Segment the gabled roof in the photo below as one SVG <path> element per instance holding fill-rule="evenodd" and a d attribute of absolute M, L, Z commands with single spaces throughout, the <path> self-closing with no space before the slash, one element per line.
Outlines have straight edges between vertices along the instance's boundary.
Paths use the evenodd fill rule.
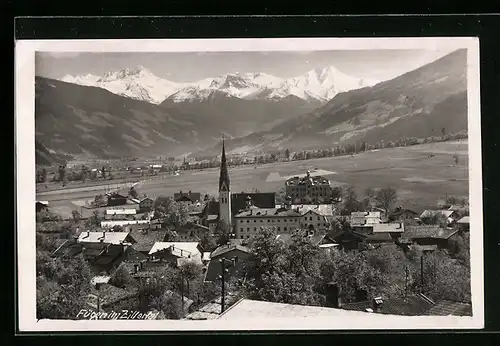
<path fill-rule="evenodd" d="M 383 300 L 383 302 L 379 313 L 384 314 L 394 315 L 415 316 L 422 315 L 427 311 L 434 306 L 435 303 L 429 298 L 422 294 L 415 295 L 411 295 L 406 298 L 399 298 Z M 369 309 L 373 309 L 373 304 L 372 300 L 352 303 L 344 303 L 341 309 L 359 311 L 366 311 Z"/>
<path fill-rule="evenodd" d="M 145 252 L 149 252 L 153 246 L 157 242 L 162 242 L 164 239 L 167 232 L 166 230 L 153 230 L 147 229 L 141 230 L 135 229 L 130 232 L 130 235 L 137 241 L 132 247 L 138 251 Z"/>
<path fill-rule="evenodd" d="M 83 247 L 82 245 L 78 243 L 76 239 L 68 239 L 57 248 L 51 255 L 53 257 L 72 257 L 77 255 L 82 252 Z"/>
<path fill-rule="evenodd" d="M 431 316 L 451 316 L 449 315 L 458 316 L 472 316 L 472 303 L 454 301 L 450 300 L 441 300 L 427 311 L 424 315 Z"/>
<path fill-rule="evenodd" d="M 458 230 L 445 228 L 442 228 L 438 226 L 430 225 L 422 225 L 418 226 L 407 226 L 405 232 L 401 236 L 401 240 L 409 240 L 425 238 L 444 239 L 448 239 L 452 236 L 458 232 Z"/>
<path fill-rule="evenodd" d="M 398 216 L 406 213 L 411 214 L 417 216 L 418 214 L 418 213 L 412 210 L 408 209 L 397 209 L 399 210 L 395 210 L 390 214 L 393 216 Z"/>
<path fill-rule="evenodd" d="M 251 253 L 250 249 L 247 247 L 237 244 L 232 244 L 228 245 L 222 245 L 218 247 L 210 254 L 210 259 L 214 259 L 227 253 L 231 251 L 236 250 L 246 253 Z"/>
<path fill-rule="evenodd" d="M 382 223 L 378 224 L 373 224 L 373 232 L 376 233 L 386 233 L 384 232 L 397 233 L 404 232 L 405 228 L 403 223 Z"/>
<path fill-rule="evenodd" d="M 35 202 L 46 206 L 50 205 L 49 204 L 49 202 L 47 201 L 37 201 Z"/>
<path fill-rule="evenodd" d="M 102 243 L 111 244 L 120 244 L 128 242 L 131 243 L 136 243 L 136 241 L 130 236 L 129 232 L 93 232 L 85 231 L 81 232 L 78 238 L 78 242 L 83 243 L 101 243 L 102 239 Z"/>
<path fill-rule="evenodd" d="M 181 201 L 185 201 L 196 202 L 201 200 L 201 193 L 197 192 L 181 192 L 177 193 L 174 193 L 174 200 L 178 202 Z"/>
<path fill-rule="evenodd" d="M 240 193 L 233 193 L 231 196 L 231 206 L 234 214 L 246 208 L 246 200 L 249 196 L 253 205 L 260 208 L 276 208 L 275 197 L 275 192 L 265 193 L 248 193 L 242 192 Z"/>
<path fill-rule="evenodd" d="M 368 313 L 356 311 L 349 311 L 341 309 L 311 306 L 296 305 L 246 299 L 242 299 L 229 308 L 222 314 L 220 315 L 219 319 L 223 319 L 258 318 L 294 318 L 317 317 L 336 317 L 334 316 L 343 317 L 367 316 Z"/>
<path fill-rule="evenodd" d="M 275 240 L 279 240 L 285 243 L 285 245 L 288 245 L 292 243 L 292 238 L 291 234 L 287 233 L 283 234 L 278 234 Z M 315 234 L 309 237 L 309 238 L 314 245 L 318 245 L 325 239 L 326 235 L 324 234 Z"/>
<path fill-rule="evenodd" d="M 132 208 L 133 209 L 106 209 L 106 215 L 133 215 L 137 214 L 137 210 Z"/>
<path fill-rule="evenodd" d="M 302 215 L 296 211 L 291 209 L 279 208 L 263 208 L 251 207 L 250 209 L 241 212 L 235 215 L 236 218 L 243 217 L 261 217 L 265 218 L 274 217 L 297 217 Z"/>
<path fill-rule="evenodd" d="M 365 240 L 365 241 L 369 243 L 372 242 L 394 242 L 394 240 L 391 236 L 390 233 L 384 232 L 380 232 L 378 233 L 367 234 Z"/>
<path fill-rule="evenodd" d="M 469 216 L 466 216 L 462 217 L 459 221 L 458 219 L 457 223 L 462 224 L 470 224 L 470 218 Z"/>
<path fill-rule="evenodd" d="M 449 207 L 448 210 L 459 212 L 468 212 L 469 210 L 469 206 L 465 205 L 453 205 Z"/>
<path fill-rule="evenodd" d="M 198 246 L 198 242 L 156 242 L 153 246 L 149 252 L 149 255 L 153 255 L 157 252 L 171 248 L 181 250 L 187 253 L 186 255 L 180 255 L 182 257 L 187 257 L 188 254 L 194 256 L 200 253 Z M 179 253 L 180 254 L 180 250 Z"/>
<path fill-rule="evenodd" d="M 453 210 L 425 210 L 420 216 L 420 218 L 428 218 L 436 216 L 434 215 L 439 215 L 439 214 L 447 218 L 451 216 L 454 212 Z"/>

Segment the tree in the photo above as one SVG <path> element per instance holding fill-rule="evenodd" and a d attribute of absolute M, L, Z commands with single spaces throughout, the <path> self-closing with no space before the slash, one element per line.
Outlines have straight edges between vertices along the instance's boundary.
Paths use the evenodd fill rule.
<path fill-rule="evenodd" d="M 48 222 L 55 222 L 60 221 L 62 220 L 61 216 L 55 213 L 54 213 L 47 209 L 43 209 L 36 213 L 36 218 L 37 222 L 43 222 L 41 223 Z"/>
<path fill-rule="evenodd" d="M 341 200 L 343 193 L 342 189 L 340 186 L 336 186 L 336 187 L 331 188 L 331 197 L 335 203 L 340 200 Z"/>
<path fill-rule="evenodd" d="M 217 245 L 221 245 L 225 244 L 229 241 L 230 237 L 231 229 L 229 225 L 223 220 L 219 220 L 214 230 L 214 235 L 217 240 L 216 241 Z"/>
<path fill-rule="evenodd" d="M 100 228 L 101 218 L 98 211 L 93 211 L 92 215 L 86 220 L 86 224 L 85 224 L 87 228 Z"/>
<path fill-rule="evenodd" d="M 290 152 L 288 148 L 286 148 L 284 154 L 285 159 L 288 161 L 290 160 Z"/>
<path fill-rule="evenodd" d="M 97 207 L 107 206 L 107 200 L 105 195 L 99 194 L 100 195 L 96 195 L 92 204 Z"/>
<path fill-rule="evenodd" d="M 200 241 L 200 245 L 203 249 L 203 250 L 207 252 L 211 252 L 217 248 L 217 244 L 214 238 L 214 237 L 207 233 L 205 233 L 202 237 Z"/>
<path fill-rule="evenodd" d="M 174 242 L 178 240 L 178 233 L 174 230 L 168 230 L 165 235 L 165 241 L 170 242 Z"/>
<path fill-rule="evenodd" d="M 128 193 L 131 198 L 137 199 L 138 197 L 138 192 L 136 191 L 134 186 L 132 186 L 129 191 Z"/>
<path fill-rule="evenodd" d="M 79 223 L 81 219 L 81 215 L 77 210 L 73 210 L 72 213 L 72 218 L 74 223 Z"/>
<path fill-rule="evenodd" d="M 110 279 L 109 284 L 113 285 L 113 286 L 121 288 L 125 288 L 128 285 L 134 284 L 134 279 L 133 279 L 123 263 L 122 262 L 116 270 L 115 270 Z"/>
<path fill-rule="evenodd" d="M 397 194 L 396 190 L 391 187 L 388 187 L 378 190 L 375 196 L 375 200 L 380 208 L 384 209 L 387 214 L 389 214 L 397 200 Z"/>
<path fill-rule="evenodd" d="M 349 186 L 348 188 L 344 190 L 343 203 L 343 207 L 342 214 L 345 215 L 350 215 L 352 212 L 356 211 L 360 211 L 362 208 L 361 204 L 357 198 L 357 195 L 355 190 L 353 186 Z"/>
<path fill-rule="evenodd" d="M 58 169 L 59 179 L 60 182 L 66 182 L 66 169 L 65 165 L 60 165 Z"/>
<path fill-rule="evenodd" d="M 87 306 L 87 296 L 90 292 L 90 283 L 92 276 L 91 271 L 82 254 L 72 258 L 59 258 L 42 265 L 42 274 L 37 279 L 37 319 L 76 319 L 79 311 Z"/>
<path fill-rule="evenodd" d="M 190 296 L 190 283 L 194 280 L 202 275 L 202 268 L 200 264 L 193 262 L 189 261 L 182 264 L 179 269 L 181 277 L 185 280 L 187 287 L 187 296 Z"/>

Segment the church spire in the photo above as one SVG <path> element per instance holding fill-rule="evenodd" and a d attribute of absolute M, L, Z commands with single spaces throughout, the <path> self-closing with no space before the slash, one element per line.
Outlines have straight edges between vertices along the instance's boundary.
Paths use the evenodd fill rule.
<path fill-rule="evenodd" d="M 222 137 L 222 147 L 221 164 L 220 168 L 219 187 L 219 191 L 229 191 L 229 188 L 230 184 L 228 171 L 225 152 L 224 135 Z"/>

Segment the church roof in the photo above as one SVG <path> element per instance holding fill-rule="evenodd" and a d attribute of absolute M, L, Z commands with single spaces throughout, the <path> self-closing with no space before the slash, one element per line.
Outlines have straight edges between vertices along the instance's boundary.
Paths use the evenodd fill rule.
<path fill-rule="evenodd" d="M 227 166 L 225 151 L 224 139 L 223 137 L 222 143 L 222 147 L 221 164 L 220 168 L 219 185 L 219 191 L 223 191 L 223 189 L 229 191 L 230 182 L 229 177 Z"/>

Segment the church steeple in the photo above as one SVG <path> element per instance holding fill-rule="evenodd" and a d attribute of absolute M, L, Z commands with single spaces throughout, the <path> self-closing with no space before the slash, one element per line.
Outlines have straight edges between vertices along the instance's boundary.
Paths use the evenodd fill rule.
<path fill-rule="evenodd" d="M 224 135 L 222 138 L 222 147 L 221 164 L 220 168 L 219 187 L 219 191 L 229 191 L 230 187 L 230 182 L 229 177 L 225 152 L 225 150 Z"/>
<path fill-rule="evenodd" d="M 224 135 L 222 138 L 222 149 L 221 162 L 219 182 L 219 221 L 224 221 L 232 229 L 231 206 L 231 201 L 230 184 L 226 158 L 225 151 Z"/>

